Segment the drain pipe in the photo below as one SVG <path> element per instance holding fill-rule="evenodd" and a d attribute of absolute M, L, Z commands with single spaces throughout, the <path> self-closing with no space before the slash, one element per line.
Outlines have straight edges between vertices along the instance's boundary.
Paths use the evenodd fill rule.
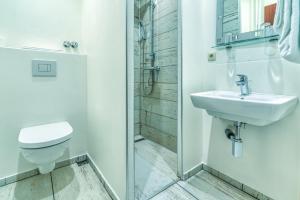
<path fill-rule="evenodd" d="M 242 122 L 234 122 L 235 132 L 228 128 L 225 131 L 225 133 L 228 139 L 230 139 L 232 142 L 232 155 L 237 158 L 242 157 L 243 151 L 243 142 L 241 138 L 241 129 L 244 125 L 244 128 L 246 124 Z"/>

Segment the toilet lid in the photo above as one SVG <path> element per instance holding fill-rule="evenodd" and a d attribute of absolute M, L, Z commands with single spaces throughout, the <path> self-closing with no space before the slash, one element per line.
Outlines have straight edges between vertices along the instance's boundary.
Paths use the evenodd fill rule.
<path fill-rule="evenodd" d="M 61 143 L 66 141 L 70 139 L 72 136 L 73 129 L 68 122 L 58 122 L 60 123 L 56 123 L 43 125 L 31 127 L 21 129 L 19 136 L 19 144 L 21 148 L 40 148 L 47 147 Z"/>

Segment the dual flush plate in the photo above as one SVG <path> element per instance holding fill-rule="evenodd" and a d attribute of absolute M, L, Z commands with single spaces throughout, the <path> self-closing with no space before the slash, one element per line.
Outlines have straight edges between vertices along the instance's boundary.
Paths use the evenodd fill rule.
<path fill-rule="evenodd" d="M 57 66 L 56 61 L 40 60 L 32 60 L 32 76 L 35 77 L 56 77 L 57 71 Z"/>

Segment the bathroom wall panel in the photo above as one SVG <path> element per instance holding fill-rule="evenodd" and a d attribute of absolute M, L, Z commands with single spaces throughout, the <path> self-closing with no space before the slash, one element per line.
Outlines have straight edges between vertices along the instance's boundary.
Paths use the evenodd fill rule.
<path fill-rule="evenodd" d="M 126 86 L 127 88 L 126 78 L 126 1 L 118 0 L 103 1 L 95 0 L 85 0 L 83 3 L 83 28 L 84 32 L 83 37 L 85 50 L 88 54 L 87 61 L 87 92 L 88 128 L 89 132 L 87 145 L 89 154 L 103 175 L 106 180 L 106 185 L 111 188 L 114 194 L 122 200 L 126 200 L 126 147 L 127 135 L 126 131 L 127 127 L 126 115 Z M 134 108 L 130 104 L 128 112 L 133 112 Z"/>
<path fill-rule="evenodd" d="M 202 130 L 205 125 L 202 121 L 202 112 L 194 108 L 190 98 L 190 93 L 198 92 L 202 90 L 203 77 L 203 73 L 201 69 L 206 58 L 205 51 L 203 47 L 203 41 L 200 40 L 203 36 L 205 28 L 200 26 L 205 19 L 202 18 L 202 7 L 201 2 L 204 0 L 182 1 L 181 0 L 182 32 L 182 149 L 183 157 L 182 155 L 183 169 L 184 173 L 188 172 L 201 164 L 202 160 L 203 146 L 203 138 Z M 214 79 L 214 76 L 209 78 Z"/>
<path fill-rule="evenodd" d="M 81 45 L 81 20 L 82 0 L 45 0 L 41 1 L 29 0 L 4 0 L 0 2 L 0 46 L 8 46 L 21 47 L 25 46 L 52 49 L 63 49 L 62 44 L 64 40 L 78 41 Z"/>
<path fill-rule="evenodd" d="M 18 136 L 21 128 L 66 120 L 71 124 L 74 129 L 74 134 L 69 147 L 65 154 L 60 160 L 64 160 L 87 152 L 86 147 L 87 128 L 86 125 L 86 55 L 81 55 L 58 53 L 6 48 L 0 48 L 0 89 L 1 93 L 0 104 L 0 159 L 1 163 L 0 168 L 0 178 L 37 168 L 24 159 L 20 152 L 18 145 Z M 36 59 L 57 60 L 57 77 L 33 78 L 31 72 L 31 60 Z"/>

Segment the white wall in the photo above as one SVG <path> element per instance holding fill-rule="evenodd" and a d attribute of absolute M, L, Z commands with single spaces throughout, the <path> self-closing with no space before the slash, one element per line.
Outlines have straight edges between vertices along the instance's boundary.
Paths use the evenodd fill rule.
<path fill-rule="evenodd" d="M 88 85 L 88 128 L 89 132 L 88 139 L 88 152 L 94 161 L 116 193 L 121 199 L 125 199 L 126 193 L 126 33 L 126 1 L 118 0 L 103 1 L 95 0 L 84 0 L 84 20 L 83 20 L 85 35 L 84 35 L 86 51 L 88 55 L 87 63 L 88 63 L 87 71 Z"/>
<path fill-rule="evenodd" d="M 194 1 L 182 0 L 182 78 L 183 106 L 182 110 L 183 120 L 182 124 L 183 150 L 183 170 L 185 173 L 201 163 L 202 149 L 202 143 L 203 139 L 201 130 L 202 126 L 202 120 L 201 111 L 194 109 L 189 94 L 192 93 L 199 92 L 202 87 L 201 61 L 203 58 L 203 47 L 199 38 L 203 37 L 203 32 L 200 26 L 201 22 L 201 13 L 199 12 L 201 0 Z"/>
<path fill-rule="evenodd" d="M 261 127 L 247 126 L 245 130 L 242 130 L 242 137 L 244 141 L 244 154 L 242 158 L 238 159 L 233 158 L 231 154 L 231 142 L 227 140 L 224 134 L 224 130 L 232 122 L 212 118 L 203 111 L 203 129 L 199 128 L 194 131 L 199 133 L 203 132 L 203 161 L 215 169 L 275 199 L 282 200 L 298 200 L 300 197 L 299 192 L 300 156 L 300 136 L 299 132 L 300 128 L 300 107 L 298 106 L 294 113 L 285 119 L 275 124 L 265 127 Z M 299 87 L 300 83 L 299 77 L 300 71 L 300 65 L 287 62 L 279 58 L 276 43 L 266 43 L 259 45 L 241 47 L 230 50 L 223 50 L 217 51 L 217 61 L 212 63 L 207 62 L 205 57 L 209 51 L 216 51 L 210 48 L 214 45 L 215 37 L 215 12 L 216 0 L 213 1 L 202 1 L 201 6 L 197 6 L 198 13 L 201 13 L 201 23 L 197 23 L 204 34 L 200 38 L 192 37 L 194 44 L 199 44 L 203 50 L 190 58 L 186 54 L 183 60 L 189 59 L 194 60 L 198 58 L 199 68 L 189 68 L 203 80 L 199 79 L 197 83 L 187 77 L 183 81 L 184 84 L 192 84 L 199 85 L 199 90 L 212 90 L 217 89 L 238 91 L 240 89 L 234 85 L 235 74 L 240 73 L 248 74 L 250 81 L 250 85 L 254 92 L 259 92 L 300 96 L 300 91 Z M 199 109 L 191 109 L 189 115 L 184 117 L 188 120 L 194 121 L 195 113 L 199 113 Z M 190 48 L 191 53 L 194 49 L 198 51 L 196 45 Z M 184 32 L 190 30 L 184 24 Z M 194 12 L 194 18 L 198 18 L 199 15 Z M 191 66 L 184 65 L 184 71 Z M 186 43 L 185 37 L 182 42 Z M 184 106 L 189 106 L 186 102 Z M 190 134 L 186 132 L 182 134 Z"/>
<path fill-rule="evenodd" d="M 215 119 L 203 122 L 210 123 L 211 129 L 203 134 L 209 135 L 210 140 L 203 141 L 208 144 L 206 158 L 204 162 L 210 166 L 275 199 L 288 199 L 295 200 L 299 199 L 297 192 L 299 192 L 297 175 L 299 172 L 299 129 L 300 111 L 298 107 L 294 113 L 282 121 L 266 127 L 256 127 L 248 125 L 242 132 L 242 137 L 244 141 L 244 154 L 242 158 L 236 159 L 231 156 L 231 142 L 225 138 L 224 133 L 225 128 L 232 123 L 226 121 Z M 218 53 L 218 63 L 206 65 L 212 70 L 206 70 L 207 77 L 215 76 L 217 80 L 213 83 L 208 79 L 205 81 L 215 85 L 213 89 L 230 90 L 239 90 L 234 84 L 235 77 L 230 75 L 240 73 L 247 74 L 251 81 L 251 87 L 254 92 L 259 92 L 277 94 L 295 95 L 300 96 L 300 91 L 298 86 L 300 83 L 297 74 L 300 74 L 300 65 L 291 64 L 275 56 L 269 56 L 269 52 L 276 48 L 276 44 L 270 46 L 266 44 L 266 46 L 259 46 L 234 49 L 230 54 L 235 57 L 234 64 L 229 64 L 221 58 L 228 59 L 224 51 Z M 207 115 L 206 119 L 211 119 Z M 207 90 L 212 88 L 204 88 Z"/>
<path fill-rule="evenodd" d="M 18 137 L 20 129 L 25 127 L 47 123 L 56 122 L 66 120 L 70 122 L 74 129 L 74 135 L 71 141 L 70 147 L 61 160 L 86 153 L 86 144 L 85 146 L 86 135 L 86 57 L 82 55 L 76 55 L 57 53 L 33 51 L 17 49 L 0 48 L 0 89 L 1 93 L 0 104 L 0 158 L 1 162 L 0 169 L 0 178 L 36 168 L 36 167 L 26 161 L 20 153 L 18 146 Z M 57 60 L 57 77 L 53 78 L 33 78 L 31 74 L 31 59 L 36 59 Z"/>
<path fill-rule="evenodd" d="M 73 40 L 81 42 L 81 14 L 82 0 L 38 0 L 40 1 L 32 0 L 0 0 L 0 46 L 15 46 L 19 47 L 26 46 L 55 49 L 62 49 L 62 44 L 64 40 Z"/>

